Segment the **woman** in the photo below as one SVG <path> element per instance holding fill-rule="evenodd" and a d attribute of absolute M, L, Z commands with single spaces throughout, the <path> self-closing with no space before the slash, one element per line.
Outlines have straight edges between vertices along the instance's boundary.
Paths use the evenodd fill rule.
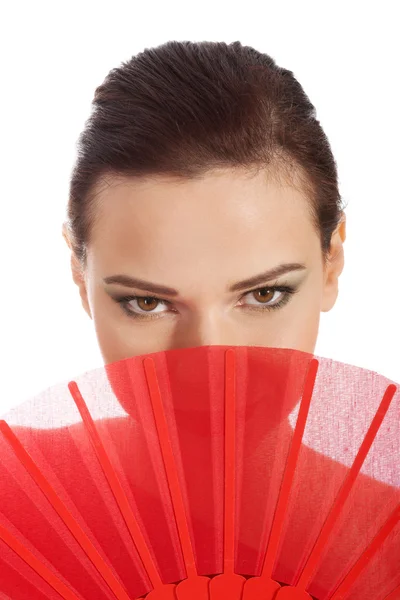
<path fill-rule="evenodd" d="M 156 48 L 148 49 L 112 71 L 94 93 L 93 112 L 79 140 L 79 155 L 71 180 L 68 216 L 63 232 L 71 251 L 72 276 L 78 288 L 84 309 L 93 320 L 101 353 L 106 364 L 144 353 L 206 345 L 235 345 L 285 347 L 312 353 L 316 344 L 320 313 L 333 309 L 338 293 L 338 281 L 344 265 L 345 215 L 338 187 L 337 170 L 332 151 L 312 105 L 291 71 L 279 67 L 271 57 L 243 44 L 170 42 Z M 344 468 L 327 461 L 333 468 L 331 479 L 343 477 Z M 290 583 L 295 573 L 281 568 L 280 576 Z M 314 473 L 323 460 L 318 454 Z"/>
<path fill-rule="evenodd" d="M 271 57 L 243 44 L 172 42 L 144 51 L 109 73 L 103 84 L 96 89 L 92 113 L 80 137 L 78 156 L 71 180 L 67 219 L 62 233 L 71 251 L 71 270 L 85 310 L 92 320 L 105 364 L 148 353 L 201 346 L 222 345 L 286 348 L 314 353 L 321 311 L 332 310 L 338 294 L 338 281 L 344 265 L 345 215 L 339 191 L 336 166 L 332 151 L 312 105 L 291 71 L 279 67 Z M 78 426 L 57 437 L 57 461 L 79 465 L 86 490 L 68 489 L 69 496 L 93 533 L 105 509 L 96 491 L 96 476 L 74 444 L 82 435 Z M 310 473 L 310 494 L 298 499 L 298 509 L 304 513 L 324 497 L 326 481 L 337 492 L 347 472 L 347 467 L 309 449 L 301 454 Z M 112 521 L 104 520 L 97 539 L 132 595 L 151 590 L 140 579 L 123 572 L 122 545 L 112 538 Z M 322 527 L 305 519 L 282 553 L 286 557 L 275 569 L 276 578 L 289 585 L 297 580 L 302 543 L 309 527 Z M 134 453 L 142 457 L 132 424 L 118 418 L 103 425 L 112 439 L 121 465 L 128 464 Z M 394 498 L 392 487 L 373 481 L 375 493 L 368 492 L 369 504 L 361 510 L 348 548 L 334 550 L 336 565 L 344 564 L 351 545 L 369 515 Z M 84 595 L 94 590 L 80 573 L 70 546 L 67 553 L 58 553 L 68 579 Z M 378 568 L 387 570 L 377 583 L 383 594 L 393 589 L 398 571 L 397 559 L 387 555 Z M 248 575 L 260 574 L 260 554 L 244 535 L 241 549 Z M 200 574 L 217 573 L 219 566 L 210 548 L 197 548 Z M 327 598 L 336 576 L 332 574 L 309 589 L 321 600 Z M 146 503 L 155 503 L 150 471 L 130 483 L 147 490 Z M 180 566 L 168 571 L 168 545 L 165 540 L 163 573 L 170 582 L 185 576 Z M 360 475 L 355 489 L 361 499 L 373 480 Z M 13 493 L 3 494 L 2 507 L 12 513 Z M 153 526 L 162 527 L 158 509 L 154 504 Z M 383 598 L 369 581 L 370 599 Z M 210 524 L 194 519 L 193 528 L 204 529 Z M 41 446 L 51 450 L 52 433 L 43 441 Z M 282 429 L 282 439 L 290 440 L 290 427 Z M 98 581 L 97 598 L 106 593 Z M 41 527 L 42 514 L 38 514 L 35 527 Z"/>
<path fill-rule="evenodd" d="M 134 355 L 176 348 L 221 344 L 286 347 L 311 352 L 315 349 L 320 313 L 332 309 L 338 293 L 338 279 L 343 267 L 343 243 L 345 239 L 345 217 L 339 193 L 336 166 L 328 141 L 315 114 L 315 110 L 291 72 L 277 66 L 271 58 L 237 42 L 232 44 L 170 42 L 156 49 L 146 50 L 119 68 L 112 70 L 95 94 L 93 112 L 79 140 L 79 155 L 71 180 L 68 219 L 62 230 L 71 251 L 72 272 L 86 312 L 93 319 L 101 353 L 106 363 Z M 265 272 L 280 268 L 274 275 Z"/>

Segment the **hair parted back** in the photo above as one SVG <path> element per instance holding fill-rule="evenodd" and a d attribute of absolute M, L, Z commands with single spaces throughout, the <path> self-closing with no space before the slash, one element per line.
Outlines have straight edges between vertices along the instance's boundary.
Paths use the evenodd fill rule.
<path fill-rule="evenodd" d="M 250 174 L 264 168 L 270 178 L 300 187 L 310 200 L 310 215 L 320 236 L 322 256 L 327 259 L 332 234 L 340 222 L 344 209 L 338 187 L 337 167 L 328 139 L 316 117 L 316 110 L 292 72 L 281 67 L 269 56 L 241 43 L 170 41 L 157 47 L 146 49 L 110 71 L 101 85 L 96 88 L 92 104 L 92 111 L 77 142 L 77 158 L 71 174 L 66 224 L 71 247 L 83 268 L 86 263 L 86 251 L 96 219 L 96 197 L 102 186 L 119 176 L 141 177 L 163 175 L 179 179 L 203 177 L 206 173 L 218 168 L 245 167 Z"/>

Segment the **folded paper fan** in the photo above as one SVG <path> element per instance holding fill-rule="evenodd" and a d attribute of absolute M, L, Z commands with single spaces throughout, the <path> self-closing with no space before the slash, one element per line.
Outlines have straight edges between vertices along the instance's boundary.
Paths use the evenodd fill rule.
<path fill-rule="evenodd" d="M 292 349 L 237 346 L 202 346 L 131 357 L 82 374 L 71 381 L 55 385 L 9 411 L 0 422 L 0 600 L 244 600 L 400 600 L 400 391 L 394 382 L 375 372 Z"/>

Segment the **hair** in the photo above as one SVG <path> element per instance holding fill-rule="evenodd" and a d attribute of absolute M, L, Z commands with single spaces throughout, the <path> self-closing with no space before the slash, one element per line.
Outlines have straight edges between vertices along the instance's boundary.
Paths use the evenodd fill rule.
<path fill-rule="evenodd" d="M 288 182 L 307 196 L 313 225 L 320 237 L 323 259 L 327 262 L 333 232 L 341 221 L 344 209 L 338 187 L 337 167 L 326 135 L 316 117 L 316 110 L 292 72 L 277 65 L 273 58 L 241 43 L 170 41 L 154 48 L 148 48 L 110 71 L 101 85 L 96 88 L 92 104 L 92 111 L 77 142 L 77 158 L 71 174 L 66 226 L 71 247 L 83 268 L 86 264 L 87 250 L 98 212 L 96 198 L 102 188 L 122 176 L 137 177 L 167 176 L 182 181 L 188 178 L 200 178 L 215 169 L 243 167 L 251 174 L 263 169 L 275 181 Z"/>

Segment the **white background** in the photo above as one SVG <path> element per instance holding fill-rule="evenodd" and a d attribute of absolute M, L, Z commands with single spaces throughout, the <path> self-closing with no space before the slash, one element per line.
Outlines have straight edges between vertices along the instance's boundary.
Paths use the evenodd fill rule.
<path fill-rule="evenodd" d="M 400 383 L 400 277 L 399 108 L 398 81 L 400 50 L 396 1 L 364 2 L 224 2 L 139 2 L 14 2 L 2 3 L 0 18 L 1 186 L 0 190 L 1 226 L 0 232 L 1 280 L 0 286 L 1 378 L 0 414 L 51 385 L 103 364 L 97 345 L 93 324 L 81 306 L 79 295 L 70 273 L 70 254 L 60 232 L 68 198 L 69 178 L 75 158 L 75 143 L 88 115 L 95 88 L 103 81 L 108 71 L 141 50 L 171 40 L 241 41 L 271 55 L 279 65 L 292 70 L 306 91 L 329 138 L 338 164 L 341 193 L 347 205 L 347 238 L 345 244 L 345 268 L 341 276 L 339 297 L 332 311 L 321 314 L 320 333 L 315 353 L 379 372 Z"/>

